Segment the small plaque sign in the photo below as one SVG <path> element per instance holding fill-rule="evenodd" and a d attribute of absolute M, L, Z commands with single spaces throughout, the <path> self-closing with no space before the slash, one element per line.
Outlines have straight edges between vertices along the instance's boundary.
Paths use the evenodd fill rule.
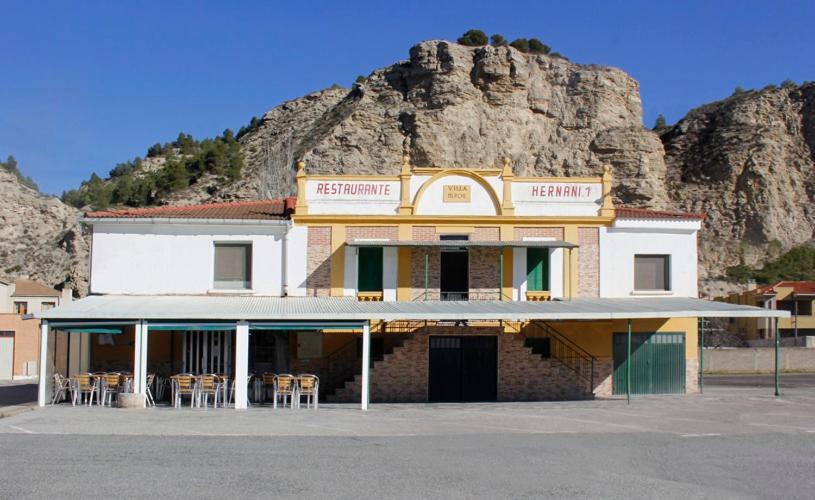
<path fill-rule="evenodd" d="M 469 203 L 471 200 L 471 193 L 469 185 L 443 185 L 443 203 Z"/>

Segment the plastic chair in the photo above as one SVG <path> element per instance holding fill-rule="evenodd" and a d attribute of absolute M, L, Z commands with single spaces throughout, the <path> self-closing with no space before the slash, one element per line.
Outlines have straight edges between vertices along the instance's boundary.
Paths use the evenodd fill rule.
<path fill-rule="evenodd" d="M 284 408 L 285 407 L 287 399 L 291 408 L 294 408 L 294 400 L 297 389 L 297 385 L 296 378 L 290 374 L 280 374 L 275 377 L 274 388 L 273 407 L 277 408 L 278 399 L 282 398 Z"/>
<path fill-rule="evenodd" d="M 297 407 L 300 407 L 302 397 L 306 397 L 307 408 L 310 408 L 312 403 L 314 404 L 314 408 L 318 410 L 319 390 L 319 379 L 316 375 L 310 374 L 299 374 L 297 378 L 297 386 L 296 403 Z"/>

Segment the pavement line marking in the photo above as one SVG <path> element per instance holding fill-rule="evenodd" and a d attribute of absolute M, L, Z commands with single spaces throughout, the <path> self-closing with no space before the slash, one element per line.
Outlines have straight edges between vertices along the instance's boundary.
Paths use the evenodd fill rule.
<path fill-rule="evenodd" d="M 698 434 L 683 434 L 680 436 L 684 438 L 699 437 L 710 437 L 721 436 L 721 434 L 719 433 L 700 433 Z"/>
<path fill-rule="evenodd" d="M 11 425 L 9 425 L 9 427 L 27 434 L 36 434 L 36 432 L 17 426 Z"/>

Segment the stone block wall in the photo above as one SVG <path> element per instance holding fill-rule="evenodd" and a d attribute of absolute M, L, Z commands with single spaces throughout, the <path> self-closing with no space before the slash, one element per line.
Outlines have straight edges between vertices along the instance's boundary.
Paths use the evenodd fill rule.
<path fill-rule="evenodd" d="M 599 274 L 600 270 L 599 255 L 599 228 L 593 227 L 580 227 L 578 230 L 578 242 L 579 248 L 576 250 L 578 258 L 578 263 L 577 276 L 578 280 L 577 297 L 599 297 Z"/>
<path fill-rule="evenodd" d="M 316 227 L 312 226 L 308 228 L 307 271 L 306 285 L 308 296 L 329 296 L 331 284 L 331 227 Z"/>

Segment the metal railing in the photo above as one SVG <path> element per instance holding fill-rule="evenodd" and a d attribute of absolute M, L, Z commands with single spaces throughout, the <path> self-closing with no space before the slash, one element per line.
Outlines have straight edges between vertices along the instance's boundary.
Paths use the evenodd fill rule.
<path fill-rule="evenodd" d="M 589 384 L 589 394 L 594 390 L 594 371 L 596 358 L 583 349 L 549 324 L 542 321 L 531 321 L 524 330 L 525 345 L 529 346 L 527 340 L 537 338 L 549 338 L 549 349 L 548 356 L 558 361 L 581 379 Z M 527 334 L 530 330 L 534 335 Z"/>
<path fill-rule="evenodd" d="M 449 291 L 429 290 L 421 293 L 412 300 L 415 301 L 505 301 L 510 301 L 515 300 L 511 297 L 498 290 L 492 291 L 459 291 L 453 292 Z"/>

